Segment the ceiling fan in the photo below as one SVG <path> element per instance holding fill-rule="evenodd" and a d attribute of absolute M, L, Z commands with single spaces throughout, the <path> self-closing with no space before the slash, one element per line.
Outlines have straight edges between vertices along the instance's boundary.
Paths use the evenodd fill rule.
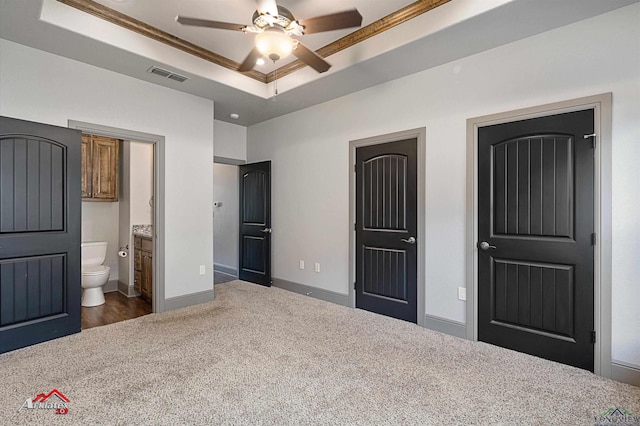
<path fill-rule="evenodd" d="M 362 26 L 362 16 L 356 9 L 310 18 L 297 20 L 287 8 L 277 5 L 276 0 L 256 0 L 257 8 L 252 18 L 252 25 L 236 24 L 182 16 L 177 15 L 176 22 L 185 25 L 240 31 L 247 33 L 256 33 L 255 46 L 239 67 L 238 71 L 242 72 L 251 71 L 260 57 L 265 57 L 275 61 L 285 58 L 292 53 L 299 59 L 320 73 L 327 71 L 332 66 L 315 52 L 297 40 L 291 37 L 334 30 Z"/>

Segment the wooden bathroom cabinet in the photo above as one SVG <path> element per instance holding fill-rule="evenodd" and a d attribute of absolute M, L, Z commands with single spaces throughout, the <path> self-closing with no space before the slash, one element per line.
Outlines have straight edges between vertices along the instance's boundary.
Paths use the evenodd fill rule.
<path fill-rule="evenodd" d="M 83 134 L 81 151 L 82 161 L 82 197 L 83 201 L 118 201 L 119 145 L 119 140 L 117 139 L 87 134 Z"/>
<path fill-rule="evenodd" d="M 140 293 L 142 297 L 148 300 L 152 300 L 153 278 L 153 257 L 152 252 L 153 246 L 152 239 L 135 235 L 134 238 L 134 285 L 136 290 Z"/>

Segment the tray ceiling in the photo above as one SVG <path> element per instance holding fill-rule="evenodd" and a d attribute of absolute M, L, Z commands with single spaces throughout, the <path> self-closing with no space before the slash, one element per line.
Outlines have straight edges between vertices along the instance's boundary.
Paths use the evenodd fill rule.
<path fill-rule="evenodd" d="M 325 73 L 319 74 L 309 67 L 297 67 L 294 58 L 256 68 L 254 75 L 244 75 L 235 71 L 234 65 L 242 61 L 252 47 L 253 36 L 239 32 L 181 26 L 174 21 L 176 14 L 249 25 L 256 4 L 254 0 L 184 0 L 178 1 L 138 0 L 0 0 L 0 37 L 5 39 L 215 101 L 215 118 L 247 126 L 433 67 L 454 62 L 458 59 L 634 3 L 640 0 L 543 0 L 423 0 L 416 2 L 401 0 L 354 0 L 344 1 L 280 0 L 279 4 L 290 9 L 297 18 L 307 18 L 357 7 L 363 17 L 363 29 L 342 30 L 303 36 L 304 43 L 312 49 L 322 51 L 346 38 L 352 43 L 326 58 L 334 66 Z M 107 18 L 81 10 L 83 6 L 100 9 L 153 32 L 157 32 L 195 49 L 180 49 Z M 182 82 L 147 72 L 153 65 L 188 79 Z M 280 68 L 277 83 L 279 95 L 273 103 L 275 87 L 273 70 Z M 202 51 L 227 61 L 229 66 L 219 65 Z M 241 117 L 235 121 L 229 117 L 234 112 Z M 406 16 L 406 9 L 415 14 Z"/>

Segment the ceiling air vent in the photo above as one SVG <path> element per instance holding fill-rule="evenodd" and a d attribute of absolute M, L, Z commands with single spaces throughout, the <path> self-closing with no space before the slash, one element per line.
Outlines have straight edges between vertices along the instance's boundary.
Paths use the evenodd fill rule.
<path fill-rule="evenodd" d="M 175 73 L 172 72 L 162 68 L 154 66 L 151 66 L 147 71 L 147 72 L 163 77 L 171 79 L 175 81 L 182 82 L 186 81 L 188 78 L 179 74 Z"/>
<path fill-rule="evenodd" d="M 172 74 L 168 76 L 168 78 L 179 82 L 183 82 L 187 80 L 188 78 L 184 76 L 177 74 Z"/>

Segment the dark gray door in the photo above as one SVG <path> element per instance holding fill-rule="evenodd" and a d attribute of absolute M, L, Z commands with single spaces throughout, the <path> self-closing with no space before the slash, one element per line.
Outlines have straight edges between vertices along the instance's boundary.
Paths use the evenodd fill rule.
<path fill-rule="evenodd" d="M 594 154 L 593 147 L 594 113 L 593 109 L 480 128 L 478 132 L 479 143 L 478 210 L 479 235 L 478 266 L 478 336 L 479 340 L 593 371 L 594 363 L 594 349 L 592 341 L 594 322 L 593 252 L 592 236 L 594 223 Z"/>
<path fill-rule="evenodd" d="M 417 319 L 417 170 L 417 138 L 357 148 L 356 149 L 356 307 L 415 323 Z"/>
<path fill-rule="evenodd" d="M 271 196 L 270 177 L 271 161 L 240 165 L 239 168 L 240 223 L 239 250 L 239 279 L 271 287 Z"/>
<path fill-rule="evenodd" d="M 80 131 L 8 118 L 0 116 L 0 353 L 79 332 L 81 327 L 80 301 L 81 295 L 80 254 L 81 192 Z"/>

